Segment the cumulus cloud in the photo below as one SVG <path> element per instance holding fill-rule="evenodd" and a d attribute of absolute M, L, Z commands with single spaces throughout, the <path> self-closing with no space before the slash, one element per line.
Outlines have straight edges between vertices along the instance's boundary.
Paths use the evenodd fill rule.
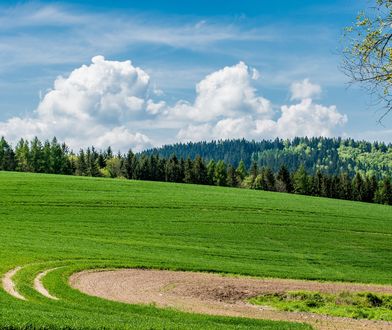
<path fill-rule="evenodd" d="M 270 115 L 271 111 L 271 106 L 270 101 L 256 94 L 251 81 L 259 78 L 259 73 L 254 69 L 250 69 L 243 61 L 233 66 L 224 68 L 208 75 L 196 85 L 196 97 L 193 105 L 186 101 L 180 101 L 165 114 L 170 118 L 187 119 L 198 122 L 208 122 L 220 118 L 237 116 L 247 114 Z"/>
<path fill-rule="evenodd" d="M 257 91 L 252 87 L 251 80 L 255 78 L 255 73 L 242 62 L 235 66 L 218 71 L 208 76 L 198 84 L 197 96 L 193 105 L 187 102 L 179 103 L 175 108 L 176 112 L 183 114 L 187 113 L 192 119 L 195 112 L 200 115 L 198 120 L 208 122 L 198 125 L 194 123 L 180 129 L 177 136 L 181 141 L 198 140 L 240 138 L 257 139 L 278 137 L 283 138 L 292 138 L 296 136 L 333 136 L 347 121 L 347 117 L 337 111 L 336 106 L 326 106 L 313 102 L 312 97 L 320 96 L 321 86 L 312 83 L 307 79 L 292 84 L 290 89 L 292 93 L 292 100 L 299 100 L 298 104 L 282 105 L 276 118 L 271 110 L 271 102 L 257 95 Z M 224 77 L 225 92 L 221 94 L 216 92 L 215 75 Z M 240 70 L 243 84 L 239 84 L 236 75 Z M 236 91 L 236 87 L 245 92 Z M 204 100 L 200 107 L 200 99 Z M 208 105 L 213 105 L 211 109 Z"/>
<path fill-rule="evenodd" d="M 111 146 L 115 149 L 124 151 L 129 148 L 137 151 L 166 142 L 240 138 L 256 139 L 280 137 L 289 138 L 296 136 L 331 136 L 337 134 L 347 121 L 347 117 L 337 111 L 336 107 L 315 103 L 312 98 L 320 95 L 322 88 L 306 79 L 292 84 L 290 88 L 294 104 L 284 105 L 273 111 L 272 103 L 261 95 L 254 86 L 255 80 L 260 79 L 260 74 L 256 69 L 248 67 L 244 62 L 225 67 L 208 75 L 196 85 L 196 95 L 194 101 L 179 100 L 172 107 L 162 98 L 164 94 L 155 87 L 150 86 L 150 77 L 145 71 L 135 66 L 129 61 L 110 61 L 101 56 L 94 56 L 90 65 L 84 65 L 74 70 L 66 77 L 59 77 L 55 80 L 53 89 L 48 91 L 41 100 L 33 115 L 26 117 L 15 117 L 0 123 L 0 134 L 14 142 L 21 137 L 30 139 L 35 136 L 42 138 L 50 138 L 55 135 L 74 149 L 91 145 L 101 148 Z M 151 133 L 156 138 L 149 138 Z"/>
<path fill-rule="evenodd" d="M 0 124 L 0 135 L 4 135 L 13 139 L 21 136 L 30 138 L 36 135 L 42 138 L 48 138 L 55 135 L 59 138 L 64 140 L 74 148 L 78 148 L 87 144 L 93 144 L 99 147 L 114 145 L 121 149 L 132 147 L 137 150 L 150 146 L 151 142 L 148 137 L 138 132 L 131 132 L 132 121 L 143 118 L 159 105 L 148 99 L 149 79 L 148 74 L 138 67 L 134 67 L 130 61 L 119 62 L 105 60 L 103 56 L 94 56 L 90 65 L 84 65 L 74 71 L 67 77 L 59 77 L 55 80 L 53 89 L 45 95 L 38 106 L 34 115 L 28 118 L 15 117 L 5 122 Z"/>
<path fill-rule="evenodd" d="M 314 84 L 309 81 L 309 79 L 304 79 L 303 81 L 299 81 L 292 83 L 290 90 L 292 95 L 291 96 L 291 100 L 301 100 L 307 98 L 316 98 L 320 96 L 322 90 L 320 85 Z"/>

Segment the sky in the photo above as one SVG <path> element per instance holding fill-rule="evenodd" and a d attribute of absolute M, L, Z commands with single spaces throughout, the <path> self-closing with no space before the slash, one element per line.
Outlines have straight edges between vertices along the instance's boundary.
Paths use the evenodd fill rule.
<path fill-rule="evenodd" d="M 22 137 L 48 139 L 55 136 L 75 150 L 92 145 L 102 149 L 110 145 L 116 150 L 126 151 L 129 147 L 136 151 L 168 143 L 233 138 L 261 139 L 290 138 L 297 136 L 338 136 L 392 142 L 392 115 L 377 123 L 383 111 L 372 105 L 371 99 L 357 86 L 348 84 L 348 79 L 340 70 L 343 28 L 354 23 L 357 12 L 370 6 L 371 0 L 296 1 L 230 0 L 205 1 L 89 1 L 3 1 L 0 6 L 0 134 L 14 144 Z"/>

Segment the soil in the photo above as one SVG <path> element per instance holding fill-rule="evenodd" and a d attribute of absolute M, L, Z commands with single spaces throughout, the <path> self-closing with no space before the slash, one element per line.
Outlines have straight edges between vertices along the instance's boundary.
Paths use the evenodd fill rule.
<path fill-rule="evenodd" d="M 12 296 L 18 299 L 22 300 L 26 300 L 27 299 L 16 290 L 15 285 L 12 279 L 13 277 L 22 267 L 19 266 L 7 272 L 4 276 L 2 280 L 3 287 L 6 292 Z"/>
<path fill-rule="evenodd" d="M 392 294 L 392 286 L 345 283 L 339 283 L 277 279 L 261 279 L 242 277 L 223 276 L 218 274 L 135 269 L 104 271 L 86 271 L 74 274 L 70 279 L 70 285 L 84 293 L 111 300 L 134 304 L 153 304 L 159 307 L 171 308 L 188 312 L 218 315 L 310 323 L 316 329 L 353 330 L 360 329 L 377 330 L 392 329 L 392 322 L 361 320 L 320 315 L 316 314 L 279 311 L 267 306 L 256 306 L 249 304 L 244 300 L 265 293 L 270 293 L 300 290 L 317 291 L 327 293 L 338 293 L 343 291 L 356 292 L 368 291 L 382 293 Z"/>
<path fill-rule="evenodd" d="M 42 282 L 42 279 L 50 272 L 59 268 L 52 268 L 54 269 L 49 269 L 44 271 L 44 272 L 39 273 L 34 280 L 34 289 L 41 294 L 46 297 L 53 300 L 58 300 L 58 298 L 50 294 L 44 286 Z"/>

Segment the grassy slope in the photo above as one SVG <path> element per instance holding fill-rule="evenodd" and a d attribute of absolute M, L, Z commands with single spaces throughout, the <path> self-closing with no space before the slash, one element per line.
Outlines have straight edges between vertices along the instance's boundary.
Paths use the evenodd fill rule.
<path fill-rule="evenodd" d="M 252 327 L 269 326 L 273 329 L 284 329 L 282 324 L 245 320 L 200 316 L 161 310 L 151 307 L 128 306 L 85 296 L 66 286 L 66 275 L 75 270 L 90 267 L 130 267 L 134 266 L 223 272 L 261 276 L 387 283 L 391 283 L 392 263 L 392 208 L 385 206 L 237 189 L 118 180 L 11 173 L 0 172 L 0 274 L 17 265 L 28 265 L 16 278 L 20 290 L 29 298 L 30 302 L 19 302 L 0 291 L 0 325 L 32 323 L 36 325 L 101 326 L 134 326 L 146 328 L 197 328 L 201 325 L 205 328 Z M 60 302 L 50 302 L 38 296 L 29 286 L 36 272 L 54 266 L 66 266 L 49 275 L 46 283 L 56 295 L 62 298 Z"/>

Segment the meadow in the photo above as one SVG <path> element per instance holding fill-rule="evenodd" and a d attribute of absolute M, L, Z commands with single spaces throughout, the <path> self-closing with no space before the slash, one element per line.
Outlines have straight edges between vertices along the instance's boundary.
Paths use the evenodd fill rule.
<path fill-rule="evenodd" d="M 134 328 L 155 329 L 209 329 L 309 329 L 308 325 L 190 314 L 148 306 L 126 305 L 87 296 L 69 287 L 67 283 L 69 275 L 76 271 L 91 268 L 118 268 L 133 267 L 212 272 L 267 277 L 391 284 L 392 262 L 392 208 L 388 206 L 269 192 L 220 187 L 51 175 L 24 173 L 0 172 L 0 274 L 18 266 L 24 266 L 14 279 L 18 289 L 29 301 L 19 301 L 0 290 L 0 327 L 7 329 L 53 328 L 64 329 Z M 44 269 L 60 267 L 46 276 L 43 284 L 61 300 L 52 301 L 41 296 L 32 287 L 33 278 Z"/>

